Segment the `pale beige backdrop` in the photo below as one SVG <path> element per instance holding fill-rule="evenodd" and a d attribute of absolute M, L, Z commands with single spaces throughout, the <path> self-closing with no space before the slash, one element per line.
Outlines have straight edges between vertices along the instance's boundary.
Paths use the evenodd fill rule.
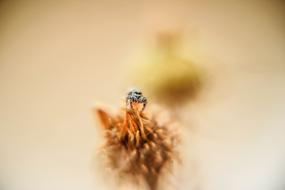
<path fill-rule="evenodd" d="M 167 1 L 135 1 L 129 0 L 119 1 L 73 1 L 53 1 L 7 0 L 0 3 L 0 188 L 4 190 L 73 190 L 116 189 L 102 179 L 99 170 L 95 175 L 91 165 L 95 147 L 101 143 L 91 110 L 92 105 L 97 102 L 120 106 L 122 98 L 128 86 L 128 68 L 136 63 L 136 57 L 146 49 L 156 31 L 173 29 L 183 31 L 185 45 L 192 58 L 205 67 L 209 74 L 208 83 L 199 99 L 181 111 L 182 115 L 184 140 L 182 144 L 184 164 L 172 183 L 173 189 L 226 190 L 284 190 L 285 166 L 285 124 L 284 120 L 285 99 L 285 47 L 284 4 L 280 1 Z"/>

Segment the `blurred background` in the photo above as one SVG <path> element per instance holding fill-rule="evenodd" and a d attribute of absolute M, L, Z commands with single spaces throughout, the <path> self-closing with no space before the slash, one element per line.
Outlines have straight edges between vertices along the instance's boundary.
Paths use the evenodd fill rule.
<path fill-rule="evenodd" d="M 121 1 L 109 0 L 86 1 L 62 0 L 54 1 L 42 0 L 38 1 L 26 0 L 1 0 L 0 5 L 0 188 L 4 190 L 34 190 L 67 189 L 71 190 L 116 189 L 104 181 L 92 166 L 94 151 L 101 143 L 100 134 L 91 110 L 93 105 L 98 102 L 115 107 L 120 107 L 127 89 L 133 85 L 132 80 L 133 70 L 147 51 L 153 47 L 153 40 L 159 31 L 181 31 L 182 54 L 204 68 L 207 78 L 198 98 L 182 107 L 179 112 L 181 120 L 184 126 L 181 130 L 183 135 L 182 151 L 183 163 L 171 185 L 172 189 L 223 190 L 285 190 L 285 116 L 285 33 L 284 18 L 285 9 L 283 1 L 193 1 L 179 0 L 153 1 L 149 0 L 137 1 L 125 0 Z"/>

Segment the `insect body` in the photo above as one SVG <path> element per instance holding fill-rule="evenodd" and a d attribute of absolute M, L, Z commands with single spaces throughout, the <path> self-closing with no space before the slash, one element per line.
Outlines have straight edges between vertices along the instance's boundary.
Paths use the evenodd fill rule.
<path fill-rule="evenodd" d="M 136 103 L 142 104 L 142 107 L 140 111 L 143 111 L 147 103 L 147 101 L 146 97 L 143 96 L 141 91 L 139 91 L 135 89 L 134 89 L 129 92 L 128 93 L 126 98 L 126 102 L 128 106 L 129 105 L 131 109 L 134 109 L 133 104 Z"/>

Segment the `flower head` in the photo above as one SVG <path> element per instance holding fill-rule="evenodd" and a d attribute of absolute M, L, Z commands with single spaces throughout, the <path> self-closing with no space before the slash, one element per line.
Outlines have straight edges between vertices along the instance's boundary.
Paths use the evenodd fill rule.
<path fill-rule="evenodd" d="M 177 136 L 169 129 L 167 125 L 159 125 L 155 117 L 147 116 L 144 111 L 147 101 L 140 91 L 133 90 L 128 93 L 126 100 L 126 107 L 117 115 L 111 115 L 102 109 L 100 108 L 96 109 L 96 113 L 103 127 L 105 134 L 105 143 L 104 148 L 108 162 L 108 166 L 125 179 L 131 179 L 135 181 L 142 181 L 147 184 L 150 190 L 156 190 L 158 187 L 158 179 L 167 171 L 169 171 L 176 156 L 175 145 L 177 141 Z"/>

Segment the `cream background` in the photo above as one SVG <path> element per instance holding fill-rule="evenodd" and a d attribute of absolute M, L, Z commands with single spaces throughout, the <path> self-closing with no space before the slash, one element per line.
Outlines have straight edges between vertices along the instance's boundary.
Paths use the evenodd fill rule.
<path fill-rule="evenodd" d="M 183 148 L 184 164 L 174 184 L 175 189 L 190 189 L 196 187 L 202 190 L 278 190 L 284 189 L 285 135 L 284 122 L 285 104 L 284 75 L 285 60 L 284 5 L 279 1 L 214 1 L 208 2 L 186 1 L 106 1 L 2 1 L 0 8 L 0 179 L 1 190 L 47 190 L 54 189 L 85 190 L 113 188 L 101 179 L 100 172 L 94 173 L 91 166 L 94 149 L 100 142 L 91 110 L 94 101 L 119 106 L 122 97 L 129 85 L 126 79 L 129 64 L 136 64 L 132 57 L 146 47 L 148 41 L 157 30 L 178 28 L 183 30 L 185 43 L 193 58 L 205 66 L 210 73 L 209 84 L 199 99 L 183 111 L 182 119 L 192 130 L 186 127 L 182 129 L 185 138 Z M 192 165 L 198 165 L 195 170 Z"/>

